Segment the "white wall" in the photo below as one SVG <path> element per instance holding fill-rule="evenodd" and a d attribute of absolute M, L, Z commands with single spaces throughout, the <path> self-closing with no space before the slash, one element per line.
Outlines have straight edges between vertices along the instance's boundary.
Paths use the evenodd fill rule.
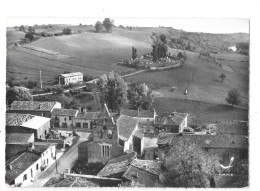
<path fill-rule="evenodd" d="M 78 75 L 80 76 L 76 76 L 68 77 L 64 79 L 65 81 L 65 85 L 69 84 L 70 83 L 75 83 L 83 81 L 83 75 Z"/>

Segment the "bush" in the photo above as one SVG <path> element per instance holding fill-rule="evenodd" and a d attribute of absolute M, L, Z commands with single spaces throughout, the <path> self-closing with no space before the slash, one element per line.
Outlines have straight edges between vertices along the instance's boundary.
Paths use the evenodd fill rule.
<path fill-rule="evenodd" d="M 68 35 L 72 34 L 72 30 L 69 28 L 64 28 L 63 30 L 63 34 Z"/>
<path fill-rule="evenodd" d="M 37 87 L 37 83 L 38 82 L 29 80 L 27 86 L 26 87 L 30 89 L 32 89 L 36 87 Z"/>

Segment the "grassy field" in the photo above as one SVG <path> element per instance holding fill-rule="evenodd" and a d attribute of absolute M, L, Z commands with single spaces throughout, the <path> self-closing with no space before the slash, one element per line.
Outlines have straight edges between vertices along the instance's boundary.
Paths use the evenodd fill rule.
<path fill-rule="evenodd" d="M 209 62 L 205 59 L 199 58 L 197 53 L 191 53 L 191 51 L 188 55 L 188 59 L 183 68 L 179 68 L 174 70 L 153 72 L 149 72 L 132 76 L 127 78 L 128 81 L 136 81 L 145 82 L 148 86 L 152 88 L 156 96 L 161 97 L 174 98 L 178 98 L 183 99 L 186 97 L 187 99 L 196 100 L 213 103 L 225 104 L 225 99 L 227 95 L 228 90 L 235 88 L 239 89 L 241 96 L 242 101 L 241 106 L 248 107 L 249 75 L 248 69 L 249 71 L 248 57 L 234 53 L 222 55 L 217 55 L 223 58 L 230 59 L 235 58 L 233 61 L 219 60 L 224 66 L 231 67 L 233 68 L 232 72 L 227 71 L 213 63 Z M 219 77 L 222 72 L 227 76 L 223 83 Z M 177 92 L 173 92 L 169 91 L 173 86 L 177 88 Z M 189 92 L 187 96 L 184 96 L 184 92 L 187 87 Z"/>
<path fill-rule="evenodd" d="M 188 118 L 189 119 L 188 123 L 190 124 L 195 122 L 196 123 L 200 124 L 207 123 L 214 123 L 217 121 L 241 120 L 248 120 L 248 109 L 244 109 L 234 108 L 234 111 L 231 106 L 225 105 L 206 103 L 198 101 L 189 100 L 173 98 L 156 98 L 154 103 L 154 107 L 156 111 L 158 114 L 162 114 L 172 112 L 176 110 L 178 112 L 184 113 L 188 113 L 190 114 Z"/>

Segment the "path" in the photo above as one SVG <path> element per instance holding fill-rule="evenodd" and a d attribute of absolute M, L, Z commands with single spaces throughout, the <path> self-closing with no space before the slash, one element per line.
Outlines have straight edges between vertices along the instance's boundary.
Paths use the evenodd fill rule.
<path fill-rule="evenodd" d="M 85 132 L 77 132 L 77 133 L 80 137 L 77 143 L 66 152 L 64 154 L 61 158 L 56 161 L 58 162 L 57 165 L 58 173 L 62 173 L 66 171 L 67 168 L 71 168 L 78 157 L 78 150 L 77 148 L 80 143 L 87 140 L 90 134 L 91 133 Z M 51 166 L 37 178 L 37 180 L 31 184 L 25 187 L 43 187 L 46 182 L 56 174 L 56 163 L 55 163 Z"/>

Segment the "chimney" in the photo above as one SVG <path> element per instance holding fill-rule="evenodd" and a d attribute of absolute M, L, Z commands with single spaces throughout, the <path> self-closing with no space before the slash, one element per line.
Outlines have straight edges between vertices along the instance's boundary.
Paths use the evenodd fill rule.
<path fill-rule="evenodd" d="M 33 152 L 34 148 L 34 146 L 31 142 L 30 144 L 29 142 L 28 151 Z"/>

